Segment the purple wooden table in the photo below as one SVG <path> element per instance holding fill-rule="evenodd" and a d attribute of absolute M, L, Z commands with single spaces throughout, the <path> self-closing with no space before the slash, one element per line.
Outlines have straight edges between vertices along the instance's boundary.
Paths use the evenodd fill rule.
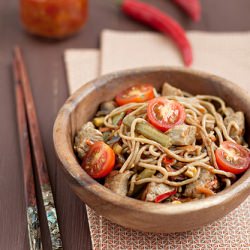
<path fill-rule="evenodd" d="M 16 124 L 13 82 L 10 68 L 11 62 L 12 48 L 15 44 L 19 44 L 23 50 L 30 77 L 31 82 L 48 163 L 50 177 L 57 207 L 64 249 L 75 250 L 80 250 L 90 249 L 90 240 L 87 217 L 84 204 L 77 198 L 69 188 L 59 167 L 59 163 L 54 152 L 52 134 L 53 122 L 60 107 L 66 99 L 68 94 L 63 61 L 63 53 L 66 48 L 97 48 L 99 44 L 99 36 L 102 29 L 106 28 L 124 30 L 148 30 L 144 27 L 132 21 L 119 12 L 112 0 L 90 0 L 89 20 L 83 30 L 76 36 L 60 42 L 50 42 L 35 38 L 23 32 L 19 20 L 17 0 L 0 0 L 0 112 L 1 116 L 0 131 L 0 250 L 19 250 L 28 249 L 28 237 L 26 227 L 26 219 L 21 162 L 18 144 L 17 128 Z M 201 0 L 203 9 L 202 20 L 197 24 L 193 23 L 168 0 L 144 0 L 147 2 L 152 3 L 164 10 L 174 17 L 187 29 L 213 31 L 245 31 L 250 30 L 250 0 Z M 46 223 L 43 218 L 42 226 L 44 249 L 50 249 L 49 237 L 45 227 Z"/>

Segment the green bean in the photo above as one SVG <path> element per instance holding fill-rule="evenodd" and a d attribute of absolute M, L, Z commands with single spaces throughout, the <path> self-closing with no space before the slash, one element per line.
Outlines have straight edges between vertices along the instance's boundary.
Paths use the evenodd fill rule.
<path fill-rule="evenodd" d="M 111 135 L 111 132 L 109 131 L 103 133 L 103 138 L 104 142 L 107 142 L 109 139 Z"/>
<path fill-rule="evenodd" d="M 122 119 L 124 118 L 125 114 L 125 112 L 122 112 L 118 114 L 114 116 L 113 115 L 112 121 L 113 125 L 117 126 Z"/>
<path fill-rule="evenodd" d="M 153 177 L 151 176 L 155 174 L 156 170 L 151 169 L 147 169 L 145 168 L 140 174 L 139 173 L 136 179 L 136 180 L 140 180 L 146 178 L 148 178 Z"/>
<path fill-rule="evenodd" d="M 171 146 L 171 138 L 167 135 L 159 131 L 146 122 L 139 122 L 141 123 L 137 123 L 135 129 L 136 132 L 139 133 L 145 137 L 145 138 L 156 141 L 157 142 L 162 145 L 162 146 L 167 148 Z M 123 119 L 123 123 L 127 126 L 129 127 L 131 126 L 133 121 L 136 118 L 133 116 L 129 115 Z"/>
<path fill-rule="evenodd" d="M 136 180 L 140 180 L 145 178 L 149 178 L 153 176 L 155 174 L 156 170 L 149 169 L 145 169 L 137 176 Z M 146 186 L 145 182 L 144 184 L 135 185 L 134 190 L 132 195 L 136 195 Z"/>

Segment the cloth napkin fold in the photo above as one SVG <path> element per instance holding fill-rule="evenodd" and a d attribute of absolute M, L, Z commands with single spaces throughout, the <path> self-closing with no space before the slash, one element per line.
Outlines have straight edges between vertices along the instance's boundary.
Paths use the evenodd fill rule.
<path fill-rule="evenodd" d="M 95 78 L 99 75 L 100 55 L 100 51 L 97 49 L 69 49 L 65 51 L 64 59 L 65 58 L 67 78 L 68 78 L 68 83 L 69 93 L 71 94 L 85 83 Z"/>
<path fill-rule="evenodd" d="M 88 216 L 92 240 L 93 249 L 190 249 L 194 250 L 203 249 L 250 249 L 250 197 L 243 204 L 225 217 L 209 225 L 199 229 L 183 233 L 163 234 L 144 233 L 124 228 L 107 220 L 101 216 L 97 215 L 93 210 L 87 207 Z M 99 72 L 103 74 L 118 70 L 147 66 L 183 66 L 180 54 L 171 40 L 159 34 L 148 32 L 126 32 L 106 30 L 102 32 L 101 41 L 101 50 L 72 49 L 65 51 L 65 56 L 66 68 L 70 93 L 74 91 L 83 84 L 90 80 L 98 76 Z M 187 33 L 193 47 L 194 55 L 194 61 L 192 68 L 209 72 L 226 78 L 236 83 L 235 87 L 240 86 L 250 92 L 250 79 L 249 75 L 250 65 L 250 32 L 234 33 L 212 33 L 191 31 Z"/>
<path fill-rule="evenodd" d="M 160 34 L 145 32 L 127 32 L 107 30 L 103 32 L 101 40 L 101 74 L 105 74 L 114 71 L 138 67 L 149 66 L 183 66 L 182 58 L 177 48 L 171 40 Z M 187 34 L 193 48 L 194 56 L 194 60 L 192 68 L 210 72 L 228 79 L 249 91 L 250 91 L 250 79 L 249 75 L 250 63 L 250 32 L 240 33 L 213 33 L 192 31 Z"/>

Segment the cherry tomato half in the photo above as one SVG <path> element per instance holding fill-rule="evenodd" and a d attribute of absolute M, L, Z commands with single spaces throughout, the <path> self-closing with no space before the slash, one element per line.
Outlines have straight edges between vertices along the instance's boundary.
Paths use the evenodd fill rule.
<path fill-rule="evenodd" d="M 173 101 L 168 100 L 166 97 L 157 97 L 159 98 L 155 98 L 149 102 L 147 110 L 147 115 L 150 123 L 155 127 L 160 130 L 164 132 L 176 125 L 182 124 L 184 122 L 186 115 L 184 108 L 180 103 Z"/>
<path fill-rule="evenodd" d="M 112 170 L 114 166 L 115 162 L 115 154 L 113 150 L 106 144 L 104 142 L 100 141 L 101 142 L 96 142 L 92 145 L 87 153 L 84 158 L 82 163 L 82 167 L 91 177 L 95 178 L 95 179 L 104 177 L 108 175 Z"/>
<path fill-rule="evenodd" d="M 148 84 L 143 84 L 141 85 L 136 85 L 129 88 L 125 90 L 119 94 L 115 97 L 115 100 L 119 106 L 134 102 L 138 103 L 147 101 L 152 99 L 155 97 L 154 92 L 154 88 L 152 85 Z"/>
<path fill-rule="evenodd" d="M 248 169 L 250 162 L 250 157 L 249 150 L 238 144 L 228 141 L 224 141 L 220 146 L 220 147 L 216 149 L 215 153 L 216 159 L 218 166 L 221 170 L 227 171 L 235 174 L 239 174 L 242 173 Z"/>

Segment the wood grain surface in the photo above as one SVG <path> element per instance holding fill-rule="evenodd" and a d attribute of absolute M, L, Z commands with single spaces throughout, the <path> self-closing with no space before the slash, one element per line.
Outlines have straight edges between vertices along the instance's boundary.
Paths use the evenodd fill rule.
<path fill-rule="evenodd" d="M 113 0 L 90 0 L 89 18 L 87 24 L 78 35 L 64 41 L 56 42 L 38 39 L 25 33 L 20 25 L 18 9 L 18 0 L 0 0 L 0 112 L 1 116 L 0 131 L 0 249 L 9 250 L 28 249 L 28 243 L 23 185 L 21 162 L 19 149 L 15 111 L 14 87 L 11 72 L 12 47 L 18 43 L 22 48 L 29 73 L 40 125 L 46 156 L 60 224 L 64 249 L 79 250 L 91 249 L 88 225 L 84 204 L 77 198 L 69 188 L 61 171 L 58 167 L 59 162 L 56 157 L 53 146 L 52 129 L 57 112 L 68 96 L 68 92 L 62 57 L 65 48 L 95 48 L 99 46 L 99 36 L 102 29 L 106 28 L 124 30 L 148 30 L 144 27 L 132 21 L 119 12 L 115 6 Z M 168 0 L 145 0 L 145 2 L 153 3 L 177 19 L 186 29 L 214 31 L 239 31 L 250 30 L 250 0 L 201 0 L 203 10 L 201 23 L 193 23 Z M 49 239 L 44 218 L 41 222 L 45 250 L 49 249 Z"/>
<path fill-rule="evenodd" d="M 143 69 L 129 70 L 121 72 L 107 75 L 86 84 L 73 94 L 60 111 L 58 115 L 54 126 L 53 135 L 57 154 L 62 163 L 65 170 L 65 175 L 68 179 L 72 189 L 88 206 L 111 221 L 127 228 L 146 232 L 161 233 L 167 233 L 182 232 L 201 227 L 222 217 L 231 211 L 247 198 L 250 193 L 250 171 L 248 171 L 233 185 L 212 197 L 194 202 L 187 202 L 179 206 L 173 206 L 170 204 L 157 204 L 150 202 L 145 202 L 118 195 L 97 182 L 86 173 L 80 166 L 73 151 L 72 138 L 85 122 L 89 121 L 94 115 L 100 103 L 112 99 L 118 93 L 130 86 L 150 82 L 159 91 L 165 81 L 166 82 L 189 93 L 211 95 L 219 96 L 235 110 L 240 110 L 245 114 L 246 124 L 250 124 L 250 98 L 241 88 L 235 89 L 235 85 L 225 79 L 208 74 L 193 70 L 189 70 L 171 67 L 155 67 Z M 248 144 L 250 140 L 248 128 L 246 131 L 246 137 Z M 232 91 L 234 95 L 232 98 Z"/>

